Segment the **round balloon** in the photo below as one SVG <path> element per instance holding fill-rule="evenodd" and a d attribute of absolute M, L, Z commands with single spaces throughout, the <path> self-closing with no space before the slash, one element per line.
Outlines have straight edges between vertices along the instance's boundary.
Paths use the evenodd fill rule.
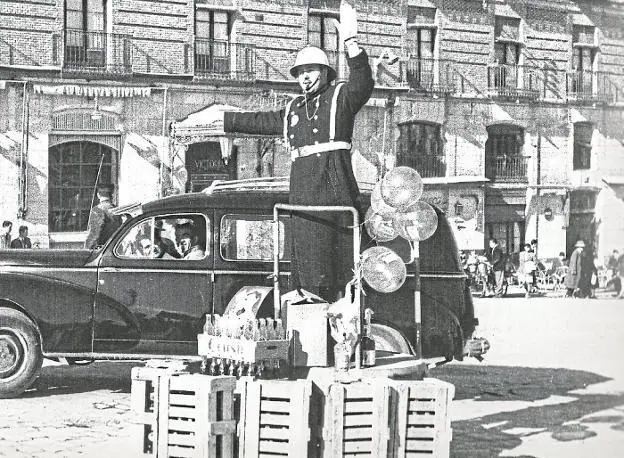
<path fill-rule="evenodd" d="M 381 242 L 386 242 L 395 239 L 398 235 L 396 230 L 395 230 L 392 218 L 381 215 L 374 211 L 373 207 L 370 207 L 365 216 L 365 228 L 372 239 Z"/>
<path fill-rule="evenodd" d="M 371 208 L 378 214 L 384 216 L 390 216 L 396 213 L 397 209 L 387 204 L 382 197 L 381 192 L 381 182 L 378 182 L 374 187 L 371 196 Z"/>
<path fill-rule="evenodd" d="M 402 259 L 393 251 L 386 247 L 377 246 L 365 250 L 362 256 L 362 275 L 365 281 L 375 290 L 384 293 L 390 293 L 396 291 L 404 284 L 407 274 L 405 265 Z"/>
<path fill-rule="evenodd" d="M 395 214 L 393 218 L 395 228 L 400 236 L 408 240 L 415 242 L 425 240 L 432 236 L 438 228 L 438 217 L 436 212 L 431 205 L 423 201 L 418 201 L 409 206 L 406 212 Z"/>
<path fill-rule="evenodd" d="M 381 196 L 386 204 L 400 211 L 404 211 L 412 204 L 421 198 L 423 190 L 423 184 L 421 176 L 415 169 L 404 166 L 399 166 L 386 173 L 380 183 Z"/>

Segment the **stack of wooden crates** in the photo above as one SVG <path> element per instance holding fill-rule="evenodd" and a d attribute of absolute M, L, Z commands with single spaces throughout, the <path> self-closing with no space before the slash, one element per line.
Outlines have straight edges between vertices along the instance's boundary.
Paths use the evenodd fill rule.
<path fill-rule="evenodd" d="M 449 407 L 454 394 L 454 386 L 435 379 L 404 381 L 379 378 L 347 384 L 332 383 L 323 389 L 308 380 L 254 380 L 246 377 L 212 376 L 174 372 L 162 368 L 133 368 L 132 379 L 132 405 L 137 417 L 137 450 L 144 455 L 159 458 L 174 457 L 223 458 L 289 458 L 390 457 L 395 458 L 433 456 L 448 458 L 451 438 Z"/>

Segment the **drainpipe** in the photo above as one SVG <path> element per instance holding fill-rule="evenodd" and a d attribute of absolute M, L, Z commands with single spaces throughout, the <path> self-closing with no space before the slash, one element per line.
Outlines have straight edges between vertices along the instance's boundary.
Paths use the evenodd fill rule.
<path fill-rule="evenodd" d="M 161 134 L 164 140 L 167 136 L 166 121 L 167 105 L 168 87 L 164 87 L 163 92 L 163 97 L 162 120 L 162 129 Z M 163 192 L 162 188 L 163 182 L 163 174 L 164 172 L 163 161 L 162 158 L 159 162 L 159 167 L 158 190 L 158 196 L 159 198 L 163 196 Z"/>
<path fill-rule="evenodd" d="M 537 138 L 536 157 L 537 161 L 536 170 L 536 201 L 539 206 L 540 189 L 541 181 L 541 142 L 542 138 L 541 134 L 541 130 L 538 126 L 537 134 L 538 134 Z M 539 240 L 539 212 L 536 212 L 536 224 L 535 237 L 538 241 L 535 255 L 536 259 L 539 259 L 538 254 L 540 245 Z"/>
<path fill-rule="evenodd" d="M 20 172 L 19 185 L 19 205 L 17 215 L 17 219 L 23 219 L 28 211 L 28 186 L 27 177 L 28 179 L 27 168 L 28 140 L 29 140 L 28 130 L 29 115 L 27 89 L 27 81 L 11 81 L 23 84 L 22 117 L 22 133 L 21 131 L 22 140 L 19 164 Z"/>

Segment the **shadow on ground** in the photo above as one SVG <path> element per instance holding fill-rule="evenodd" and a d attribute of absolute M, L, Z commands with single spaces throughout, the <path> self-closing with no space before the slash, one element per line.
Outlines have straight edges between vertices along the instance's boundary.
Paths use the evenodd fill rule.
<path fill-rule="evenodd" d="M 592 415 L 605 410 L 624 406 L 624 393 L 612 394 L 577 394 L 570 391 L 579 390 L 611 379 L 590 372 L 564 369 L 487 366 L 467 366 L 450 364 L 435 370 L 432 376 L 452 383 L 456 389 L 455 400 L 473 399 L 477 402 L 500 402 L 523 401 L 535 403 L 558 395 L 574 399 L 570 402 L 562 402 L 549 405 L 533 405 L 507 412 L 502 403 L 499 412 L 472 419 L 453 422 L 453 440 L 451 444 L 451 454 L 452 458 L 475 457 L 486 458 L 499 456 L 503 450 L 511 450 L 519 446 L 526 435 L 549 433 L 554 440 L 563 441 L 583 440 L 596 434 L 591 429 L 591 423 L 610 423 L 612 429 L 619 431 L 624 430 L 624 407 L 621 415 L 602 416 Z M 513 434 L 507 431 L 518 428 Z"/>
<path fill-rule="evenodd" d="M 89 365 L 81 366 L 56 365 L 43 367 L 41 374 L 33 386 L 21 396 L 25 398 L 32 398 L 46 396 L 87 392 L 105 389 L 114 392 L 129 393 L 131 386 L 131 368 L 138 366 L 143 366 L 142 362 L 95 362 Z"/>

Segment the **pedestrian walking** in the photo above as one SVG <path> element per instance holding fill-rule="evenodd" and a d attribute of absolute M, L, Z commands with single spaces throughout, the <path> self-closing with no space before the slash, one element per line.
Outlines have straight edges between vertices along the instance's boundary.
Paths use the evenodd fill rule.
<path fill-rule="evenodd" d="M 340 22 L 336 24 L 346 50 L 349 77 L 346 83 L 331 84 L 336 77 L 336 71 L 329 65 L 327 55 L 319 47 L 307 46 L 299 51 L 289 73 L 298 81 L 302 94 L 290 101 L 284 110 L 269 112 L 224 112 L 223 131 L 253 134 L 282 135 L 291 152 L 290 192 L 289 203 L 298 205 L 334 206 L 339 205 L 359 208 L 359 191 L 352 167 L 351 146 L 355 117 L 368 100 L 374 88 L 374 83 L 367 53 L 358 45 L 356 11 L 344 0 L 340 7 Z M 338 298 L 353 275 L 351 234 L 336 228 L 347 227 L 352 223 L 351 215 L 332 212 L 320 215 L 300 213 L 292 218 L 292 264 L 291 287 L 301 287 L 330 301 Z"/>
<path fill-rule="evenodd" d="M 619 256 L 618 260 L 617 269 L 619 280 L 620 286 L 620 291 L 616 297 L 621 299 L 624 298 L 624 252 Z"/>
<path fill-rule="evenodd" d="M 6 219 L 2 224 L 2 231 L 0 234 L 0 249 L 5 249 L 10 248 L 11 241 L 11 237 L 12 223 Z"/>
<path fill-rule="evenodd" d="M 525 297 L 529 298 L 534 287 L 534 272 L 536 268 L 535 255 L 531 248 L 531 244 L 525 244 L 524 249 L 519 255 L 518 279 L 520 284 L 524 286 L 525 290 Z"/>
<path fill-rule="evenodd" d="M 31 240 L 28 236 L 28 227 L 24 225 L 20 225 L 18 232 L 18 237 L 14 239 L 11 243 L 10 248 L 17 249 L 28 249 L 32 248 Z"/>
<path fill-rule="evenodd" d="M 598 285 L 598 270 L 596 266 L 593 248 L 591 244 L 587 244 L 583 250 L 582 259 L 582 268 L 578 286 L 582 297 L 592 298 L 596 298 L 595 291 Z"/>
<path fill-rule="evenodd" d="M 585 247 L 584 241 L 580 240 L 575 243 L 574 250 L 571 255 L 569 260 L 568 271 L 564 283 L 567 289 L 566 297 L 578 297 L 579 293 L 579 285 L 583 268 L 583 250 Z"/>
<path fill-rule="evenodd" d="M 503 293 L 503 289 L 505 261 L 502 250 L 499 245 L 497 239 L 491 238 L 489 242 L 488 260 L 492 266 L 495 286 L 495 293 L 494 297 L 502 297 Z"/>
<path fill-rule="evenodd" d="M 89 218 L 88 227 L 88 234 L 85 243 L 85 248 L 93 249 L 104 244 L 121 224 L 121 218 L 113 214 L 112 209 L 116 207 L 111 201 L 112 195 L 114 191 L 114 185 L 110 184 L 99 184 L 96 191 L 99 202 L 96 206 L 92 208 Z"/>

